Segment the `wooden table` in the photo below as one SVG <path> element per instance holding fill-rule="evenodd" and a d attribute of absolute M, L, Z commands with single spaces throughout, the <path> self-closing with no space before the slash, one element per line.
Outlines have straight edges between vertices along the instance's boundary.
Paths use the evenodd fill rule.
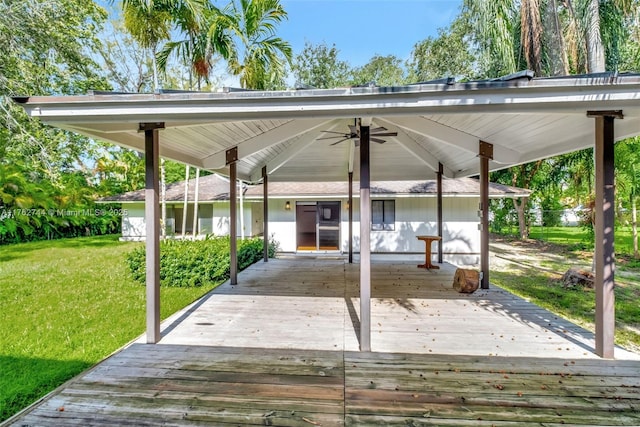
<path fill-rule="evenodd" d="M 435 269 L 439 269 L 439 266 L 432 264 L 431 259 L 431 250 L 432 242 L 436 241 L 440 241 L 443 239 L 439 236 L 418 235 L 416 239 L 424 241 L 426 246 L 425 251 L 425 263 L 417 266 L 418 268 Z"/>

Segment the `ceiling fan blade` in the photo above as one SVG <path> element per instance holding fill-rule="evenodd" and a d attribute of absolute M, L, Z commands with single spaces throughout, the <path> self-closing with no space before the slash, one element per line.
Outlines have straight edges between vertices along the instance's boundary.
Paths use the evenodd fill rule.
<path fill-rule="evenodd" d="M 387 128 L 383 127 L 378 127 L 373 129 L 372 130 L 371 128 L 370 133 L 374 133 L 378 132 L 387 131 Z"/>
<path fill-rule="evenodd" d="M 336 145 L 340 143 L 350 139 L 349 137 L 345 138 L 344 138 L 334 143 L 330 144 L 332 146 Z"/>
<path fill-rule="evenodd" d="M 329 136 L 320 138 L 316 138 L 316 140 L 325 140 L 338 138 L 342 137 L 343 138 L 347 138 L 350 136 L 343 133 L 340 134 L 335 136 Z"/>
<path fill-rule="evenodd" d="M 382 132 L 378 133 L 372 134 L 372 136 L 396 136 L 399 134 L 396 132 Z"/>
<path fill-rule="evenodd" d="M 373 137 L 371 137 L 370 140 L 371 141 L 381 144 L 385 143 L 386 142 L 385 140 Z"/>
<path fill-rule="evenodd" d="M 331 130 L 324 130 L 321 132 L 328 133 L 332 133 L 336 135 L 343 135 L 346 133 L 344 132 L 338 132 Z"/>

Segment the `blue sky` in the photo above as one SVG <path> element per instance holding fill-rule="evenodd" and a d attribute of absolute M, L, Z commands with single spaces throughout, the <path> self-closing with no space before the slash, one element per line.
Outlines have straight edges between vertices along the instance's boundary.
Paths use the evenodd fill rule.
<path fill-rule="evenodd" d="M 329 45 L 335 44 L 340 52 L 340 59 L 347 61 L 353 66 L 364 65 L 374 54 L 387 55 L 392 54 L 402 59 L 407 59 L 415 43 L 436 34 L 438 28 L 447 26 L 458 14 L 461 0 L 280 0 L 290 19 L 278 27 L 278 35 L 291 43 L 295 54 L 301 52 L 306 41 L 316 44 L 324 42 Z"/>
<path fill-rule="evenodd" d="M 403 60 L 407 59 L 416 43 L 430 36 L 436 36 L 438 28 L 447 27 L 458 14 L 462 0 L 281 0 L 282 5 L 287 12 L 289 19 L 277 27 L 277 34 L 292 45 L 294 55 L 299 54 L 307 41 L 313 44 L 325 43 L 330 46 L 334 43 L 339 50 L 339 59 L 346 61 L 353 67 L 364 65 L 376 54 L 385 55 L 393 54 Z M 99 4 L 117 15 L 119 8 L 119 1 L 97 0 Z M 220 70 L 223 86 L 238 86 L 237 78 L 226 76 L 224 70 Z M 218 5 L 226 4 L 228 0 L 217 0 Z"/>

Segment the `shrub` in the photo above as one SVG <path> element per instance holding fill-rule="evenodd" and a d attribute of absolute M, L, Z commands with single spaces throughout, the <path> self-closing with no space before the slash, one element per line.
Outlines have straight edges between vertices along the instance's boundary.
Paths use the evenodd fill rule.
<path fill-rule="evenodd" d="M 166 240 L 161 242 L 160 249 L 160 279 L 161 285 L 179 287 L 200 286 L 206 283 L 216 283 L 226 281 L 230 276 L 230 245 L 228 237 L 215 237 L 202 240 Z M 260 237 L 238 241 L 238 270 L 242 270 L 261 259 L 263 255 L 263 241 Z M 146 253 L 144 247 L 139 247 L 127 254 L 126 259 L 133 278 L 138 281 L 144 283 L 146 276 Z M 274 257 L 277 249 L 277 242 L 271 241 L 269 248 L 269 257 Z"/>

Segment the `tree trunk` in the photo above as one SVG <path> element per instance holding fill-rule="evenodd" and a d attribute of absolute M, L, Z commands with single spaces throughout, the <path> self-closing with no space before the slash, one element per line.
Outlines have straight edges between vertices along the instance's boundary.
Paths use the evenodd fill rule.
<path fill-rule="evenodd" d="M 243 183 L 242 181 L 238 181 L 239 187 L 239 196 L 240 212 L 239 217 L 240 215 L 240 222 L 241 240 L 244 240 L 245 236 L 244 223 L 244 208 Z"/>
<path fill-rule="evenodd" d="M 585 29 L 587 46 L 588 68 L 589 73 L 605 72 L 606 68 L 605 62 L 604 47 L 602 43 L 600 31 L 600 23 L 599 0 L 589 0 L 585 20 L 586 29 Z"/>
<path fill-rule="evenodd" d="M 195 240 L 198 234 L 198 218 L 199 192 L 199 188 L 200 168 L 196 168 L 195 187 L 194 205 L 193 230 L 192 229 L 193 236 L 193 240 Z"/>
<path fill-rule="evenodd" d="M 528 68 L 534 71 L 535 75 L 539 77 L 543 75 L 542 64 L 542 24 L 540 14 L 540 6 L 538 0 L 521 0 L 521 44 L 522 48 Z"/>
<path fill-rule="evenodd" d="M 167 215 L 166 206 L 166 191 L 165 162 L 164 158 L 161 158 L 160 170 L 161 172 L 161 234 L 162 238 L 166 238 L 166 213 Z"/>
<path fill-rule="evenodd" d="M 520 239 L 524 240 L 528 239 L 529 234 L 528 229 L 526 222 L 526 218 L 525 211 L 528 204 L 528 198 L 524 197 L 519 200 L 515 198 L 513 200 L 514 206 L 517 212 L 518 218 L 519 229 Z"/>
<path fill-rule="evenodd" d="M 543 33 L 544 43 L 548 50 L 548 71 L 551 76 L 561 76 L 569 74 L 567 50 L 563 34 L 563 30 L 558 12 L 557 0 L 547 0 L 542 21 L 543 27 Z"/>
<path fill-rule="evenodd" d="M 632 194 L 631 198 L 632 220 L 632 230 L 633 242 L 634 258 L 640 259 L 640 255 L 638 245 L 638 240 L 637 217 L 637 207 L 635 194 Z"/>
<path fill-rule="evenodd" d="M 188 202 L 189 186 L 190 170 L 190 166 L 186 164 L 185 169 L 185 182 L 183 210 L 182 225 L 182 238 L 184 239 L 186 235 L 187 216 L 188 210 Z"/>

